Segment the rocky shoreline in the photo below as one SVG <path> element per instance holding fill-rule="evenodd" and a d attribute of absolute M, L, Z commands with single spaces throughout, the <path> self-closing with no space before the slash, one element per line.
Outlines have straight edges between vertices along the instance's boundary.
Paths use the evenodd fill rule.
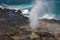
<path fill-rule="evenodd" d="M 58 33 L 58 36 L 55 35 L 55 34 L 52 34 L 52 33 L 48 32 L 47 31 L 50 31 L 46 29 L 51 29 L 53 31 L 54 30 L 56 30 L 54 29 L 55 27 L 56 26 L 56 28 L 59 28 L 60 27 L 60 25 L 59 26 L 57 24 L 60 24 L 60 20 L 50 19 L 49 20 L 48 19 L 41 19 L 40 21 L 43 21 L 43 23 L 41 23 L 39 27 L 42 27 L 42 29 L 39 29 L 33 32 L 33 31 L 31 31 L 31 28 L 29 27 L 29 18 L 28 17 L 26 17 L 24 15 L 22 15 L 22 12 L 20 10 L 15 10 L 15 9 L 7 9 L 7 8 L 4 8 L 4 9 L 0 8 L 0 40 L 58 40 L 60 37 L 59 36 L 60 34 Z M 46 22 L 45 24 L 44 22 Z M 46 30 L 46 33 L 45 30 Z M 50 26 L 50 25 L 52 25 Z M 45 29 L 43 30 L 43 29 Z M 56 23 L 56 24 L 55 23 Z M 57 26 L 56 25 L 57 25 Z M 51 28 L 50 28 L 51 27 Z M 52 29 L 53 29 L 53 30 Z"/>
<path fill-rule="evenodd" d="M 24 24 L 22 23 L 27 22 L 28 18 L 21 14 L 23 13 L 19 10 L 9 9 L 3 8 L 5 9 L 0 8 L 0 24 L 5 24 L 6 26 L 6 24 L 11 25 L 22 24 L 20 23 Z"/>

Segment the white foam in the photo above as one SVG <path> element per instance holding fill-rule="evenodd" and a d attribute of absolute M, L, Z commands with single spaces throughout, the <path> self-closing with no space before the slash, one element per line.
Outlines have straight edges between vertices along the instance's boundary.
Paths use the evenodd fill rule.
<path fill-rule="evenodd" d="M 29 10 L 28 9 L 24 9 L 23 11 L 22 9 L 22 14 L 28 14 L 29 12 Z"/>
<path fill-rule="evenodd" d="M 38 19 L 54 19 L 55 17 L 55 15 L 53 14 L 46 14 L 41 17 Z"/>

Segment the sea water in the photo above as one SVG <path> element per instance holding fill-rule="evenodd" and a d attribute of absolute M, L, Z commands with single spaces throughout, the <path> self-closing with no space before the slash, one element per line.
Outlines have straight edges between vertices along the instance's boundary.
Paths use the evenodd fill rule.
<path fill-rule="evenodd" d="M 23 13 L 23 15 L 29 17 L 29 13 L 32 8 L 34 7 L 34 3 L 32 3 L 36 0 L 31 1 L 33 0 L 28 0 L 24 1 L 26 0 L 17 1 L 13 0 L 15 1 L 12 1 L 0 0 L 0 7 L 6 7 L 12 9 L 14 9 L 19 10 L 17 9 L 22 10 L 24 10 L 24 12 L 27 8 L 28 12 Z M 55 19 L 60 19 L 60 0 L 53 0 L 54 2 L 55 6 L 54 7 L 54 11 L 53 9 L 54 13 L 51 15 L 55 15 Z M 50 17 L 50 15 L 48 13 L 47 15 Z M 46 17 L 46 13 L 44 16 Z M 51 0 L 51 1 L 52 1 L 52 0 Z"/>

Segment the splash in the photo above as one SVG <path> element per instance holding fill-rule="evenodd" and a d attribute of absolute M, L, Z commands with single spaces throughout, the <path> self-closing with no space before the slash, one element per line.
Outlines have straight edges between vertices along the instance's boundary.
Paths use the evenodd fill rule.
<path fill-rule="evenodd" d="M 30 18 L 30 26 L 33 30 L 37 29 L 38 25 L 39 27 L 38 17 L 38 13 L 42 10 L 44 5 L 43 1 L 38 1 L 33 9 L 31 10 L 29 18 Z"/>
<path fill-rule="evenodd" d="M 35 0 L 36 1 L 36 3 L 35 5 L 34 8 L 32 8 L 31 12 L 30 12 L 29 20 L 30 20 L 30 27 L 31 27 L 31 29 L 32 29 L 34 30 L 37 29 L 38 26 L 39 26 L 39 21 L 38 21 L 39 16 L 41 17 L 42 16 L 46 18 L 46 16 L 48 17 L 51 17 L 47 15 L 44 16 L 44 14 L 48 13 L 49 14 L 52 13 L 51 9 L 52 9 L 52 5 L 51 5 L 53 2 L 51 2 L 51 4 L 50 4 L 50 2 L 46 0 Z M 51 18 L 54 17 L 52 16 Z M 41 14 L 39 15 L 39 14 Z"/>

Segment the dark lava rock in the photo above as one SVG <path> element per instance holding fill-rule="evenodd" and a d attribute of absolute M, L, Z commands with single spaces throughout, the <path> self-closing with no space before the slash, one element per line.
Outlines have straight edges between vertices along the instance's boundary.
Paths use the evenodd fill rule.
<path fill-rule="evenodd" d="M 7 20 L 0 21 L 0 24 L 9 25 L 20 25 L 24 23 L 27 23 L 28 22 L 28 18 L 21 14 L 23 13 L 19 10 L 7 9 L 6 8 L 2 9 L 0 7 L 0 19 L 5 18 Z M 16 11 L 16 12 L 15 13 L 15 11 Z"/>
<path fill-rule="evenodd" d="M 55 36 L 53 36 L 55 35 L 48 32 L 40 32 L 38 33 L 37 33 L 40 37 L 41 40 L 56 40 Z"/>
<path fill-rule="evenodd" d="M 42 19 L 40 20 L 46 22 L 51 23 L 55 23 L 60 24 L 60 20 L 52 19 Z"/>
<path fill-rule="evenodd" d="M 54 35 L 48 32 L 41 32 L 37 34 L 40 35 L 42 37 L 53 37 L 54 39 Z"/>
<path fill-rule="evenodd" d="M 1 35 L 3 36 L 0 36 L 0 40 L 15 40 L 9 36 L 5 35 Z"/>

